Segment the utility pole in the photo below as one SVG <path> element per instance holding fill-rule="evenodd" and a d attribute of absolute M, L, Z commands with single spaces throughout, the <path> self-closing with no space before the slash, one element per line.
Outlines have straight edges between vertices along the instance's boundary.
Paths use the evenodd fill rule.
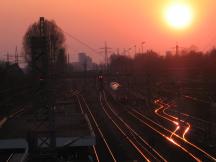
<path fill-rule="evenodd" d="M 175 48 L 176 52 L 176 56 L 180 55 L 179 54 L 179 47 L 177 43 Z"/>
<path fill-rule="evenodd" d="M 144 53 L 144 44 L 147 42 L 144 41 L 142 42 L 141 42 L 142 54 Z"/>
<path fill-rule="evenodd" d="M 18 66 L 19 61 L 18 58 L 18 52 L 17 47 L 16 45 L 15 52 L 15 62 Z"/>
<path fill-rule="evenodd" d="M 178 56 L 179 54 L 180 47 L 181 48 L 184 48 L 182 47 L 181 47 L 177 44 L 179 43 L 177 41 L 175 47 L 172 47 L 172 49 L 175 49 L 175 55 Z"/>
<path fill-rule="evenodd" d="M 110 49 L 113 49 L 107 46 L 107 42 L 105 42 L 105 46 L 103 48 L 99 48 L 103 50 L 104 50 L 104 57 L 105 67 L 106 71 L 108 68 L 108 64 L 109 60 L 107 59 L 109 59 L 108 54 Z"/>

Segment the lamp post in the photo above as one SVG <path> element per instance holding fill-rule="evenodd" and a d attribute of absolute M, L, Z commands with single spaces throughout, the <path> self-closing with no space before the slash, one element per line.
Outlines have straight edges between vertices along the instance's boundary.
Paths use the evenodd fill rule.
<path fill-rule="evenodd" d="M 136 55 L 136 45 L 134 45 L 134 55 Z"/>
<path fill-rule="evenodd" d="M 144 44 L 147 42 L 144 41 L 142 42 L 141 42 L 142 54 L 144 53 Z"/>

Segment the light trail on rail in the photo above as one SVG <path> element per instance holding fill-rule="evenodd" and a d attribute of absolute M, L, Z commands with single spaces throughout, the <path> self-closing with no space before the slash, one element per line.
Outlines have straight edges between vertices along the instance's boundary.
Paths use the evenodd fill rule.
<path fill-rule="evenodd" d="M 98 154 L 96 149 L 94 145 L 93 148 L 93 149 L 97 162 L 100 162 Z"/>
<path fill-rule="evenodd" d="M 216 161 L 216 158 L 208 153 L 206 151 L 199 147 L 187 140 L 182 138 L 182 137 L 175 133 L 172 135 L 179 139 L 186 143 L 186 144 L 190 145 L 190 146 L 198 151 L 201 151 L 199 152 L 205 155 L 205 158 L 206 156 L 209 160 L 210 159 L 214 161 Z M 138 114 L 144 118 L 145 118 L 153 123 L 162 129 L 172 134 L 173 131 L 170 130 L 157 123 L 151 119 L 146 116 L 145 116 L 141 113 L 136 110 L 131 110 Z"/>
<path fill-rule="evenodd" d="M 191 115 L 177 111 L 178 110 L 172 110 L 174 109 L 170 110 L 170 109 L 168 110 L 176 114 L 179 114 L 185 117 L 188 117 L 194 120 L 208 124 L 211 122 L 206 120 L 205 120 Z M 173 106 L 172 104 L 172 107 L 176 107 L 175 103 Z M 165 111 L 168 109 L 164 110 Z"/>
<path fill-rule="evenodd" d="M 181 122 L 186 125 L 187 125 L 186 129 L 183 132 L 182 137 L 185 141 L 186 139 L 185 137 L 186 135 L 189 131 L 191 127 L 191 125 L 187 122 L 183 120 L 178 120 L 180 119 L 167 113 L 166 114 L 166 110 L 170 108 L 170 105 L 169 104 L 165 104 L 160 101 L 161 100 L 157 100 L 156 99 L 155 104 L 159 104 L 160 106 L 160 108 L 159 108 L 154 111 L 156 115 L 160 116 L 160 117 L 165 119 L 173 123 L 177 126 L 175 132 L 174 130 L 171 136 L 172 137 L 175 133 L 176 135 L 177 130 L 179 130 L 180 129 L 179 122 Z M 163 115 L 162 115 L 157 111 L 160 110 L 161 110 L 162 108 Z M 163 106 L 165 105 L 166 107 Z M 167 116 L 169 117 L 166 117 Z"/>
<path fill-rule="evenodd" d="M 187 122 L 188 126 L 185 130 L 182 137 L 183 137 L 184 140 L 186 140 L 185 136 L 189 130 L 190 128 L 190 124 L 188 123 Z"/>
<path fill-rule="evenodd" d="M 159 155 L 161 154 L 156 151 L 158 150 L 156 150 L 146 141 L 132 128 L 113 110 L 111 106 L 107 100 L 104 90 L 103 93 L 104 99 L 109 108 L 112 112 L 125 126 L 132 132 L 144 143 L 158 156 L 165 162 L 167 162 L 167 160 L 161 155 Z M 148 151 L 147 149 L 146 151 Z"/>
<path fill-rule="evenodd" d="M 109 152 L 114 162 L 117 162 L 117 160 L 114 155 L 114 154 L 111 149 L 106 139 L 99 126 L 89 107 L 85 100 L 83 96 L 76 93 L 72 93 L 76 96 L 77 96 L 78 101 L 79 99 L 78 95 L 81 96 L 82 99 L 85 104 L 88 111 L 97 129 L 101 136 L 101 137 L 103 140 L 107 149 Z M 83 111 L 83 109 L 81 104 L 79 101 L 80 107 L 80 109 L 81 107 Z M 97 157 L 100 162 L 98 155 Z M 97 153 L 96 149 L 95 150 Z"/>
<path fill-rule="evenodd" d="M 15 153 L 11 153 L 6 162 L 9 162 L 13 156 L 14 154 Z"/>
<path fill-rule="evenodd" d="M 177 126 L 175 130 L 174 130 L 169 138 L 173 139 L 172 138 L 172 137 L 180 128 L 180 127 L 177 123 Z"/>
<path fill-rule="evenodd" d="M 170 119 L 162 115 L 160 115 L 159 111 L 162 110 L 162 113 L 164 111 L 165 107 L 161 104 L 160 103 L 160 107 L 156 109 L 154 110 L 156 111 L 154 111 L 156 115 L 160 116 L 160 117 L 165 119 L 173 123 L 177 126 L 179 126 L 179 123 L 176 121 Z M 158 100 L 154 102 L 156 103 L 154 104 L 158 104 L 159 100 Z M 175 117 L 171 117 L 174 118 L 176 120 L 177 120 L 179 119 Z"/>
<path fill-rule="evenodd" d="M 166 135 L 161 132 L 149 124 L 145 122 L 145 121 L 141 119 L 136 115 L 132 112 L 128 112 L 128 113 L 142 123 L 146 125 L 153 130 L 169 141 L 177 146 L 189 155 L 198 162 L 201 162 L 201 160 L 194 155 L 185 148 L 183 147 L 179 144 L 173 140 L 173 139 Z M 141 116 L 146 119 L 149 120 L 149 118 L 144 116 L 143 113 Z M 169 132 L 171 132 L 170 130 Z M 136 113 L 136 110 L 135 111 Z"/>
<path fill-rule="evenodd" d="M 163 113 L 169 116 L 170 115 L 166 114 L 164 111 L 166 108 L 161 104 L 159 102 L 161 101 L 159 100 L 155 100 L 155 102 L 153 103 L 158 104 L 158 102 L 160 105 L 160 107 L 156 109 L 155 109 L 154 113 L 160 117 L 171 122 L 176 125 L 176 126 L 175 130 L 171 133 L 170 137 L 171 139 L 173 135 L 179 130 L 180 130 L 180 126 L 179 122 L 175 121 L 176 120 L 178 120 L 178 118 L 171 116 L 170 116 L 172 119 L 170 119 L 165 116 L 160 114 L 159 111 L 163 110 L 162 111 Z M 174 120 L 172 120 L 173 118 Z"/>
<path fill-rule="evenodd" d="M 187 124 L 187 127 L 184 132 L 182 136 L 183 137 L 178 136 L 175 132 L 173 135 L 183 140 L 187 143 L 201 152 L 207 157 L 212 160 L 216 161 L 216 158 L 211 155 L 204 150 L 198 146 L 189 141 L 185 138 L 185 136 L 189 131 L 191 127 L 191 125 L 189 123 L 182 120 L 179 121 L 184 122 Z M 160 103 L 165 105 L 168 107 L 162 112 L 165 112 L 168 108 L 169 106 L 170 108 L 170 105 L 162 103 Z M 166 113 L 169 117 L 175 118 L 177 118 L 171 115 Z M 158 102 L 161 100 L 155 100 Z M 190 115 L 184 114 L 188 116 Z"/>
<path fill-rule="evenodd" d="M 167 113 L 166 110 L 167 110 L 171 107 L 170 106 L 169 104 L 164 104 L 163 102 L 163 104 L 167 106 L 168 107 L 163 107 L 163 111 L 162 109 L 163 114 L 171 118 L 172 119 L 166 118 L 167 117 L 163 116 L 166 120 L 172 121 L 174 124 L 179 125 L 179 123 L 177 121 L 181 122 L 187 125 L 186 129 L 183 131 L 182 137 L 185 141 L 186 139 L 185 137 L 186 135 L 189 131 L 191 127 L 191 125 L 187 122 L 183 120 L 178 120 L 180 119 Z M 180 127 L 175 128 L 178 129 L 176 130 L 172 133 L 172 137 L 174 133 L 176 133 L 179 128 L 180 130 Z M 160 115 L 158 112 L 157 115 Z M 157 100 L 158 102 L 161 100 Z M 157 103 L 156 101 L 155 103 Z M 162 102 L 161 104 L 162 106 Z"/>
<path fill-rule="evenodd" d="M 186 135 L 190 128 L 190 125 L 187 125 L 187 127 L 184 132 L 182 136 L 182 137 L 178 135 L 174 132 L 164 127 L 159 124 L 154 122 L 153 120 L 152 122 L 164 130 L 170 133 L 171 135 L 173 132 L 172 138 L 172 139 L 168 136 L 164 134 L 164 136 L 162 136 L 172 143 L 180 148 L 185 152 L 195 159 L 197 161 L 201 161 L 200 158 L 198 158 L 192 153 L 185 148 L 180 144 L 173 140 L 174 136 L 175 138 L 180 139 L 185 142 L 185 143 L 189 145 L 189 146 L 186 145 L 188 149 L 188 146 L 190 151 L 191 147 L 195 148 L 191 150 L 195 151 L 193 150 L 195 149 L 201 153 L 203 153 L 205 157 L 204 159 L 208 158 L 209 159 L 216 161 L 214 157 L 202 149 L 190 142 L 185 139 L 185 135 Z M 119 114 L 116 114 L 118 113 L 114 111 L 115 114 L 113 115 L 117 115 L 119 118 Z M 138 119 L 139 121 L 143 119 Z M 202 157 L 203 157 L 203 155 L 199 155 Z M 175 117 L 173 116 L 174 118 L 171 119 L 175 119 Z M 166 111 L 165 109 L 164 112 Z M 170 114 L 165 114 L 168 115 Z M 106 99 L 105 97 L 104 99 Z M 136 111 L 135 109 L 134 111 Z M 159 130 L 158 132 L 160 132 Z M 180 143 L 182 143 L 181 141 Z"/>
<path fill-rule="evenodd" d="M 101 92 L 99 98 L 100 96 L 100 102 L 103 109 L 105 113 L 108 117 L 113 123 L 117 128 L 126 138 L 129 142 L 141 155 L 147 162 L 151 162 L 150 161 L 146 156 L 138 147 L 128 136 L 120 127 L 112 118 L 106 110 L 102 102 L 102 98 L 101 95 L 102 97 Z"/>

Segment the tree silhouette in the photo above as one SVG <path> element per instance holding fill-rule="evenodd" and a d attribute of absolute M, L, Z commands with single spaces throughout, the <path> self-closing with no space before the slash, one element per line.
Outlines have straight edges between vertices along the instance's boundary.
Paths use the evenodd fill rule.
<path fill-rule="evenodd" d="M 45 20 L 45 33 L 46 45 L 46 49 L 48 56 L 50 62 L 55 65 L 62 61 L 63 60 L 58 60 L 58 58 L 61 59 L 65 57 L 59 57 L 59 55 L 65 55 L 65 44 L 64 46 L 65 38 L 63 32 L 56 24 L 55 21 L 53 21 Z M 29 65 L 30 65 L 34 57 L 34 50 L 36 49 L 33 49 L 36 43 L 34 44 L 33 45 L 32 40 L 33 36 L 35 38 L 40 37 L 40 21 L 38 21 L 29 26 L 29 27 L 24 36 L 23 41 L 23 47 L 25 55 L 25 58 Z"/>

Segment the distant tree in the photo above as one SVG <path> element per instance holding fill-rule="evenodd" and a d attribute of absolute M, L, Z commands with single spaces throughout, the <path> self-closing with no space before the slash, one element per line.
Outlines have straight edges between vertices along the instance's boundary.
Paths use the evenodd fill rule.
<path fill-rule="evenodd" d="M 111 71 L 117 73 L 115 72 L 122 73 L 128 73 L 132 72 L 133 68 L 133 60 L 127 56 L 122 55 L 118 55 L 114 54 L 110 56 L 110 67 Z"/>
<path fill-rule="evenodd" d="M 161 66 L 163 59 L 162 61 L 162 57 L 161 57 L 155 52 L 151 50 L 150 50 L 143 54 L 140 54 L 136 55 L 134 59 L 134 63 L 135 71 L 140 73 L 157 74 L 159 73 L 159 70 L 161 70 Z"/>
<path fill-rule="evenodd" d="M 66 49 L 63 48 L 59 49 L 59 51 L 57 57 L 57 63 L 56 61 L 57 67 L 57 72 L 61 73 L 64 72 L 65 72 L 67 60 L 65 52 L 65 50 Z"/>
<path fill-rule="evenodd" d="M 58 55 L 65 55 L 65 52 L 61 52 L 66 50 L 64 45 L 65 39 L 64 35 L 62 31 L 56 24 L 54 21 L 45 20 L 45 37 L 48 42 L 47 47 L 47 52 L 51 58 L 52 59 L 52 63 L 56 64 L 58 61 L 59 63 L 58 58 L 60 59 L 64 58 Z M 23 41 L 23 47 L 25 55 L 25 58 L 29 65 L 31 63 L 33 56 L 32 41 L 32 37 L 39 37 L 40 35 L 39 21 L 38 21 L 29 26 L 29 27 L 24 36 Z"/>

